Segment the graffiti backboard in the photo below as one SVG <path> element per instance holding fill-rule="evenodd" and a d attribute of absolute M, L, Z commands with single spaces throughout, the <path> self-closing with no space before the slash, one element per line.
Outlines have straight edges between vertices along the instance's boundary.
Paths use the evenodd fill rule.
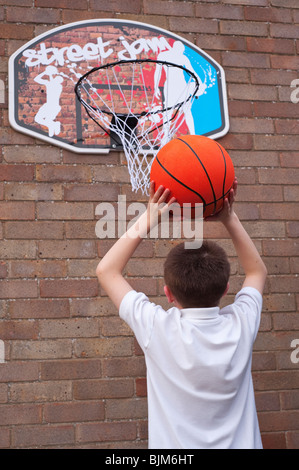
<path fill-rule="evenodd" d="M 141 59 L 147 59 L 178 64 L 181 68 L 186 68 L 196 75 L 200 84 L 199 90 L 190 110 L 177 130 L 177 134 L 193 134 L 204 135 L 216 139 L 226 134 L 229 126 L 228 118 L 225 77 L 222 67 L 206 53 L 188 41 L 168 31 L 147 24 L 126 20 L 104 19 L 72 23 L 54 29 L 35 38 L 20 48 L 11 56 L 9 64 L 9 118 L 11 126 L 16 130 L 61 147 L 80 153 L 108 153 L 111 147 L 111 140 L 108 134 L 91 120 L 79 102 L 74 91 L 76 84 L 80 78 L 94 68 L 117 61 Z M 161 96 L 162 101 L 167 87 L 168 94 L 175 91 L 180 81 L 184 81 L 184 74 L 180 71 L 166 79 L 162 72 L 158 73 L 149 69 L 146 78 L 146 87 L 149 89 L 157 87 L 157 81 Z M 103 95 L 113 93 L 108 84 L 104 82 L 97 85 Z M 120 80 L 127 80 L 129 88 L 131 77 L 122 76 Z M 124 73 L 121 67 L 119 73 Z"/>

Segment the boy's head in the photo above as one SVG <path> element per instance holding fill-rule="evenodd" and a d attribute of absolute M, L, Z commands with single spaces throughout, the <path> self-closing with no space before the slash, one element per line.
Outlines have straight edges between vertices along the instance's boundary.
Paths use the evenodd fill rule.
<path fill-rule="evenodd" d="M 202 247 L 195 249 L 185 249 L 184 243 L 178 244 L 169 252 L 164 265 L 164 279 L 166 285 L 175 299 L 183 308 L 210 307 L 218 306 L 221 298 L 226 291 L 230 273 L 230 265 L 226 253 L 220 246 L 213 242 L 209 241 L 203 241 Z"/>

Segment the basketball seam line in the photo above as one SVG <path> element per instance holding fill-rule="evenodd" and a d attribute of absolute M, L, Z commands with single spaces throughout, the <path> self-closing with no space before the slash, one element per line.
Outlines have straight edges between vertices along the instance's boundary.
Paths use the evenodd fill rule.
<path fill-rule="evenodd" d="M 224 162 L 224 171 L 223 188 L 222 192 L 223 196 L 222 197 L 224 198 L 225 185 L 227 168 L 226 163 L 226 159 L 222 149 L 220 145 L 216 142 L 216 143 L 220 150 L 222 154 Z"/>
<path fill-rule="evenodd" d="M 199 196 L 202 200 L 204 205 L 205 208 L 207 206 L 206 202 L 202 196 L 197 192 L 191 188 L 186 185 L 170 173 L 162 164 L 156 156 L 156 160 L 163 170 L 176 181 L 179 183 L 187 189 Z"/>
<path fill-rule="evenodd" d="M 208 173 L 205 167 L 197 154 L 189 144 L 182 139 L 180 138 L 177 139 L 179 140 L 184 143 L 184 144 L 188 146 L 188 147 L 194 154 L 200 163 L 202 167 L 205 172 L 211 187 L 214 199 L 214 211 L 216 208 L 216 196 L 213 185 L 210 178 Z"/>

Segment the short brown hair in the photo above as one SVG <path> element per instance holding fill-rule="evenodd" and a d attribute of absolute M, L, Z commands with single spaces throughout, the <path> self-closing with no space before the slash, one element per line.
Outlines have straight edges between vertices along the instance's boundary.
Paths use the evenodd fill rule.
<path fill-rule="evenodd" d="M 213 307 L 218 305 L 222 296 L 226 289 L 230 273 L 230 265 L 225 251 L 217 243 L 205 240 L 200 248 L 190 249 L 186 249 L 183 243 L 178 244 L 169 252 L 164 265 L 164 278 L 165 282 L 178 302 L 185 308 L 204 307 Z"/>

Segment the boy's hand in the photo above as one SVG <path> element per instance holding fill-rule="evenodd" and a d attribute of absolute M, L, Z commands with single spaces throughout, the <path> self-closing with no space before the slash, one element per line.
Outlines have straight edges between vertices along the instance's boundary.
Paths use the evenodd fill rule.
<path fill-rule="evenodd" d="M 165 189 L 161 184 L 155 192 L 155 184 L 152 180 L 150 184 L 149 196 L 149 200 L 147 208 L 148 220 L 148 226 L 151 227 L 161 221 L 161 217 L 163 213 L 168 210 L 168 207 L 176 201 L 176 197 L 170 197 L 170 189 Z"/>
<path fill-rule="evenodd" d="M 234 214 L 233 204 L 235 200 L 236 196 L 237 188 L 237 179 L 235 178 L 233 185 L 230 191 L 224 201 L 223 208 L 216 214 L 208 217 L 204 220 L 211 221 L 220 221 L 224 224 L 229 221 Z"/>

